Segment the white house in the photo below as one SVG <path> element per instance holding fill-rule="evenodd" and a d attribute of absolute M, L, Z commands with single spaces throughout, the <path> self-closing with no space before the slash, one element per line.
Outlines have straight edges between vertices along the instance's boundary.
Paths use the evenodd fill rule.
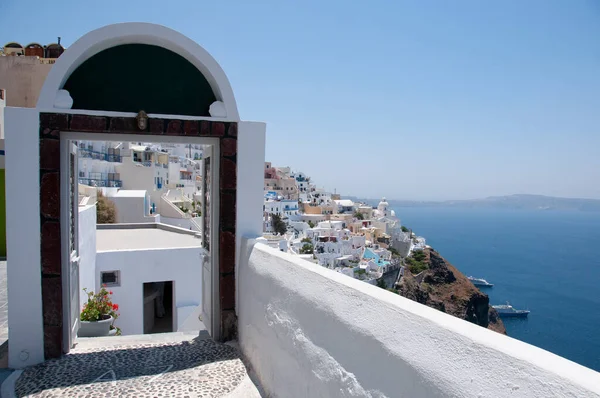
<path fill-rule="evenodd" d="M 117 223 L 133 223 L 160 222 L 160 214 L 153 214 L 151 210 L 151 199 L 146 190 L 130 190 L 120 189 L 113 194 L 110 193 L 106 195 L 110 201 L 111 201 L 115 204 L 117 216 Z"/>
<path fill-rule="evenodd" d="M 184 324 L 194 321 L 200 326 L 196 309 L 201 305 L 202 292 L 196 281 L 202 279 L 202 267 L 198 266 L 202 250 L 201 239 L 194 232 L 161 224 L 156 223 L 144 225 L 107 225 L 99 226 L 96 232 L 97 251 L 95 265 L 95 283 L 93 287 L 95 291 L 104 283 L 113 293 L 113 302 L 118 303 L 120 316 L 114 324 L 121 329 L 124 335 L 152 333 L 156 329 L 161 332 L 172 332 L 182 330 Z M 157 294 L 152 284 L 166 283 L 166 292 L 162 296 Z M 156 314 L 156 307 L 164 307 L 164 314 Z"/>

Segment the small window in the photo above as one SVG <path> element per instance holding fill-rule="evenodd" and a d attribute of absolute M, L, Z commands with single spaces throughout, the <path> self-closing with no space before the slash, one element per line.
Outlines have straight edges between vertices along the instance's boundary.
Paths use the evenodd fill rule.
<path fill-rule="evenodd" d="M 120 272 L 118 271 L 109 271 L 107 272 L 101 272 L 101 283 L 102 285 L 111 286 L 119 286 L 120 284 Z"/>

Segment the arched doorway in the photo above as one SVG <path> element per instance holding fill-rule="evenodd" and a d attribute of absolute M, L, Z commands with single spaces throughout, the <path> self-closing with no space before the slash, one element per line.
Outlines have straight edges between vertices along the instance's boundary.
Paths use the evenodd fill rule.
<path fill-rule="evenodd" d="M 69 189 L 69 154 L 63 143 L 75 134 L 82 134 L 92 140 L 94 136 L 122 135 L 153 138 L 166 136 L 192 140 L 210 139 L 216 142 L 217 156 L 212 158 L 213 166 L 218 172 L 218 182 L 213 193 L 211 216 L 215 223 L 211 231 L 209 251 L 211 278 L 203 284 L 209 284 L 213 336 L 220 340 L 235 339 L 237 324 L 235 310 L 235 275 L 236 253 L 240 228 L 247 234 L 260 234 L 262 212 L 252 213 L 238 209 L 238 195 L 249 197 L 244 207 L 261 208 L 261 179 L 264 160 L 264 124 L 239 121 L 238 111 L 229 82 L 216 61 L 197 44 L 176 32 L 161 26 L 141 23 L 129 23 L 109 26 L 86 34 L 60 56 L 47 78 L 35 109 L 6 109 L 6 128 L 15 131 L 7 140 L 7 149 L 14 148 L 14 156 L 7 163 L 7 190 L 19 187 L 21 196 L 33 199 L 28 206 L 39 207 L 39 211 L 27 212 L 18 219 L 12 215 L 23 202 L 15 197 L 7 198 L 7 225 L 15 231 L 8 244 L 14 271 L 12 279 L 14 311 L 27 312 L 34 323 L 15 319 L 11 327 L 10 366 L 17 368 L 58 356 L 68 351 L 75 314 L 72 294 L 76 288 L 70 275 L 73 266 L 69 248 L 69 209 L 75 199 Z M 159 85 L 151 86 L 153 75 L 135 74 L 129 63 L 136 63 L 138 70 L 151 61 L 166 68 L 174 61 L 186 70 L 186 80 L 165 69 Z M 123 68 L 105 68 L 113 78 L 102 77 L 104 84 L 100 86 L 90 79 L 89 71 L 98 71 L 98 67 L 116 54 L 129 59 Z M 31 148 L 31 138 L 39 144 L 39 168 L 23 171 L 21 164 L 24 148 Z M 40 233 L 21 234 L 18 230 L 22 224 L 39 225 Z M 139 125 L 136 112 L 151 109 L 146 123 Z M 22 179 L 39 175 L 39 185 L 23 186 Z M 20 300 L 19 293 L 29 290 L 29 301 Z M 153 59 L 157 56 L 170 58 L 169 64 Z M 242 154 L 238 143 L 242 138 L 247 142 Z M 247 167 L 237 167 L 243 157 Z M 240 183 L 239 174 L 245 175 L 244 183 Z M 37 325 L 37 312 L 41 320 L 40 329 Z M 30 245 L 36 245 L 41 249 L 32 251 Z M 107 85 L 107 79 L 120 85 Z"/>

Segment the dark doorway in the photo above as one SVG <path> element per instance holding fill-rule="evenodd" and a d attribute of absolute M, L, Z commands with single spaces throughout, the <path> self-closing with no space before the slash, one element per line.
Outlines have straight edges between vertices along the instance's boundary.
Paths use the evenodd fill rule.
<path fill-rule="evenodd" d="M 167 333 L 174 331 L 174 300 L 173 296 L 174 292 L 173 285 L 173 281 L 164 281 L 162 282 L 156 282 L 144 283 L 143 294 L 143 312 L 144 334 Z"/>

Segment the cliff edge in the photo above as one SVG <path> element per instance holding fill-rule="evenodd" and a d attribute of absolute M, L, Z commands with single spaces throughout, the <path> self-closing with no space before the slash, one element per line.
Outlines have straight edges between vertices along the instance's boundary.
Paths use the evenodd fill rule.
<path fill-rule="evenodd" d="M 448 262 L 433 249 L 425 249 L 422 263 L 429 267 L 417 275 L 413 275 L 408 266 L 398 286 L 398 294 L 449 314 L 506 335 L 506 330 L 496 311 L 489 304 L 489 297 L 474 286 L 464 275 Z"/>

